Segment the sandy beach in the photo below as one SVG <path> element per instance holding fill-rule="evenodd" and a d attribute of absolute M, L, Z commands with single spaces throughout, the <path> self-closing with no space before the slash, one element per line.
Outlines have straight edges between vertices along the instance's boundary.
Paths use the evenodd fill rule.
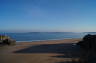
<path fill-rule="evenodd" d="M 63 40 L 48 40 L 44 41 L 30 42 L 19 42 L 14 46 L 6 46 L 2 48 L 0 48 L 0 63 L 69 63 L 76 62 L 78 63 L 80 55 L 80 53 L 79 46 L 75 45 L 77 42 L 81 40 L 82 39 L 67 39 Z"/>

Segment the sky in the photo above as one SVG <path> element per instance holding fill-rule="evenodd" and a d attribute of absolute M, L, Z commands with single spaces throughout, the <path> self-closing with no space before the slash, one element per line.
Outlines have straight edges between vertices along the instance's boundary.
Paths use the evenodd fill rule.
<path fill-rule="evenodd" d="M 0 32 L 96 32 L 96 0 L 0 0 Z"/>

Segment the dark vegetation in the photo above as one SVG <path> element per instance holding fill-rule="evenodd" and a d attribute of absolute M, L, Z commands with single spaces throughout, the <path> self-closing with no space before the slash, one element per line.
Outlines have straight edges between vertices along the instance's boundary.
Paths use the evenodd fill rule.
<path fill-rule="evenodd" d="M 16 43 L 16 41 L 12 39 L 8 36 L 2 35 L 0 35 L 0 46 L 5 45 L 15 45 Z"/>
<path fill-rule="evenodd" d="M 81 58 L 81 63 L 96 63 L 96 35 L 91 35 L 89 34 L 85 36 L 82 40 L 83 41 L 78 42 L 77 45 L 79 45 L 81 49 L 82 50 L 80 60 Z"/>

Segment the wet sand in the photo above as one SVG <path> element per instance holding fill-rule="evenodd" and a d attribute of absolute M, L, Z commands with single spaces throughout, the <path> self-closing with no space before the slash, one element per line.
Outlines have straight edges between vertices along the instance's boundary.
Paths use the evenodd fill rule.
<path fill-rule="evenodd" d="M 80 53 L 79 46 L 75 45 L 77 42 L 81 40 L 82 39 L 67 39 L 63 40 L 51 40 L 45 41 L 29 42 L 20 42 L 16 44 L 18 45 L 14 46 L 6 46 L 2 49 L 1 47 L 0 49 L 0 63 L 70 63 L 75 62 L 79 63 L 78 62 L 80 55 Z"/>

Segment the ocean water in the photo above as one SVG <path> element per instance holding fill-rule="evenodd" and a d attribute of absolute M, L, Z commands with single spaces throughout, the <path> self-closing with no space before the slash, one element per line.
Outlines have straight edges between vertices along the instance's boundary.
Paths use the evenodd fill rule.
<path fill-rule="evenodd" d="M 18 42 L 23 41 L 21 42 L 26 41 L 30 41 L 28 42 L 37 41 L 50 40 L 60 40 L 64 39 L 77 38 L 81 38 L 85 35 L 87 34 L 85 33 L 81 33 L 67 32 L 30 32 L 28 33 L 0 33 L 1 34 L 7 35 L 7 36 L 11 37 L 11 38 L 16 40 Z"/>

